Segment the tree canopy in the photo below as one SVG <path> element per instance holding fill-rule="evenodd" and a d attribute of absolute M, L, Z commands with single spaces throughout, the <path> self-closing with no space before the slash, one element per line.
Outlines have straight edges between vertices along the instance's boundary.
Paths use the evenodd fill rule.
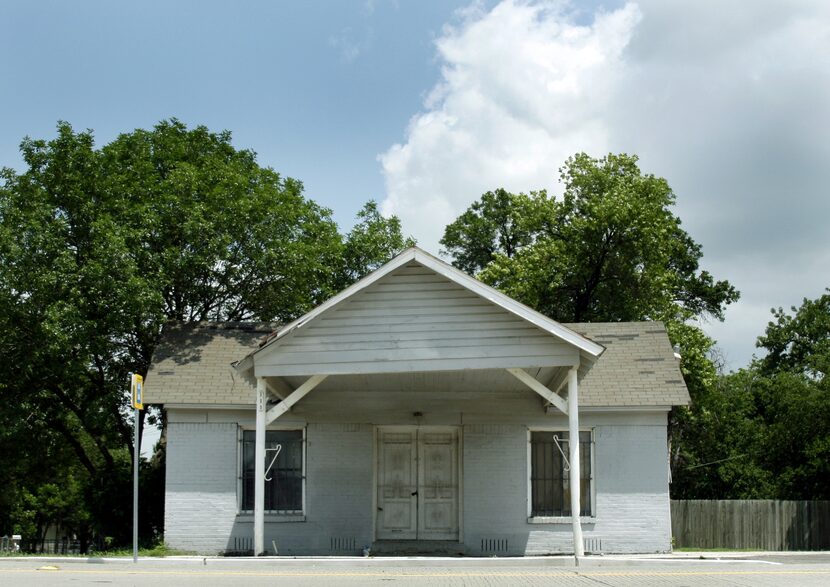
<path fill-rule="evenodd" d="M 826 294 L 814 300 L 805 299 L 800 307 L 793 307 L 790 314 L 780 308 L 772 310 L 774 320 L 769 322 L 764 335 L 758 337 L 758 347 L 766 353 L 744 369 L 722 376 L 699 396 L 693 409 L 685 413 L 684 437 L 674 478 L 673 491 L 676 497 L 702 499 L 776 498 L 781 499 L 829 499 L 830 493 L 830 386 L 826 373 L 830 338 L 830 295 Z"/>
<path fill-rule="evenodd" d="M 476 273 L 481 279 L 543 313 L 561 321 L 617 321 L 649 319 L 675 321 L 707 316 L 721 319 L 726 306 L 738 299 L 739 293 L 726 281 L 717 281 L 706 271 L 698 268 L 703 249 L 681 228 L 680 219 L 670 210 L 676 199 L 666 180 L 640 172 L 636 156 L 611 154 L 596 160 L 581 152 L 568 160 L 559 173 L 564 190 L 561 199 L 550 197 L 543 191 L 515 195 L 500 189 L 485 194 L 445 230 L 441 243 L 457 267 Z"/>
<path fill-rule="evenodd" d="M 819 382 L 823 382 L 830 371 L 830 288 L 825 294 L 814 300 L 804 299 L 801 307 L 791 307 L 792 314 L 788 314 L 781 308 L 771 310 L 775 319 L 768 324 L 765 334 L 758 339 L 757 346 L 767 352 L 759 364 L 764 373 L 772 373 L 783 370 L 798 374 L 803 374 Z"/>
<path fill-rule="evenodd" d="M 95 147 L 92 131 L 76 132 L 68 123 L 60 123 L 52 140 L 25 139 L 20 145 L 26 168 L 21 174 L 5 167 L 0 173 L 0 348 L 5 359 L 0 367 L 0 421 L 12 423 L 0 436 L 17 492 L 5 493 L 0 505 L 0 526 L 10 523 L 12 509 L 23 507 L 27 494 L 49 496 L 48 484 L 66 476 L 70 466 L 79 483 L 77 507 L 87 512 L 87 527 L 123 542 L 129 529 L 123 504 L 113 500 L 123 493 L 128 497 L 132 425 L 125 392 L 128 371 L 145 374 L 164 321 L 245 320 L 284 321 L 300 315 L 397 253 L 410 242 L 402 236 L 398 219 L 381 217 L 374 202 L 366 204 L 350 234 L 342 236 L 328 211 L 304 196 L 302 183 L 259 165 L 253 152 L 233 147 L 230 132 L 215 133 L 201 126 L 190 129 L 175 119 L 161 122 L 152 129 L 127 132 L 101 148 Z M 28 477 L 15 455 L 26 453 L 42 473 Z"/>

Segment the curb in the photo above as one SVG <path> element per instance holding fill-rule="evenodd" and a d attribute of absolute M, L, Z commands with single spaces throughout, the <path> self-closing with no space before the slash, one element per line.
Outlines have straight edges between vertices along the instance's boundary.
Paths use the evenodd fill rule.
<path fill-rule="evenodd" d="M 475 558 L 410 556 L 391 557 L 239 557 L 193 556 L 149 557 L 139 558 L 136 564 L 143 566 L 166 566 L 172 564 L 190 567 L 206 567 L 223 568 L 244 566 L 257 567 L 295 567 L 299 566 L 368 568 L 377 567 L 446 567 L 459 568 L 479 566 L 506 567 L 556 567 L 573 570 L 603 567 L 634 567 L 658 564 L 708 565 L 730 563 L 763 564 L 767 565 L 796 564 L 802 558 L 826 557 L 830 563 L 830 551 L 806 551 L 802 552 L 693 552 L 668 554 L 588 556 L 581 559 L 577 567 L 572 556 L 506 557 Z M 17 564 L 114 565 L 134 565 L 131 557 L 11 557 L 0 557 L 0 565 Z M 781 559 L 785 562 L 776 562 L 760 558 Z"/>

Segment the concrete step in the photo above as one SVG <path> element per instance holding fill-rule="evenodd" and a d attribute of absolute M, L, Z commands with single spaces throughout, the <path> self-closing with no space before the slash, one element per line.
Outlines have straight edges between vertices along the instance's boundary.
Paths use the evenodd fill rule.
<path fill-rule="evenodd" d="M 463 545 L 455 541 L 408 540 L 378 540 L 373 543 L 371 551 L 371 555 L 378 556 L 464 556 L 464 551 Z"/>

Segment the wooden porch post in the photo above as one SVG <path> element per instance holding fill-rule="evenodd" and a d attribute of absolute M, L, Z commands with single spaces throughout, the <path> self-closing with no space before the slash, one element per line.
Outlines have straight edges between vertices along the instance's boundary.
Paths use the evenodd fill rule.
<path fill-rule="evenodd" d="M 264 532 L 265 450 L 266 413 L 267 399 L 267 389 L 264 377 L 258 377 L 256 389 L 256 420 L 255 445 L 254 520 L 254 556 L 264 555 Z"/>
<path fill-rule="evenodd" d="M 579 559 L 584 556 L 584 549 L 580 517 L 581 508 L 580 491 L 580 466 L 578 396 L 577 367 L 572 367 L 568 374 L 568 406 L 569 428 L 570 462 L 570 484 L 572 525 L 575 562 L 578 567 Z"/>

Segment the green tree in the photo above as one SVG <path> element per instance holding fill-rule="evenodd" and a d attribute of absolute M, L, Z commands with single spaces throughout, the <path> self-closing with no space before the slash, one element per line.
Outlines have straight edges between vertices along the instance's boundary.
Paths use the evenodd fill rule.
<path fill-rule="evenodd" d="M 453 256 L 453 264 L 467 273 L 474 274 L 486 267 L 498 255 L 502 255 L 510 259 L 522 248 L 532 243 L 534 238 L 535 213 L 539 202 L 545 199 L 544 192 L 533 193 L 529 196 L 522 194 L 513 194 L 501 188 L 486 193 L 469 207 L 458 219 L 446 227 L 444 235 L 440 242 L 444 248 L 441 253 Z"/>
<path fill-rule="evenodd" d="M 515 195 L 502 191 L 490 192 L 447 227 L 441 243 L 459 268 L 478 272 L 481 279 L 559 321 L 684 320 L 705 315 L 721 319 L 726 305 L 738 299 L 738 292 L 727 281 L 716 281 L 698 266 L 703 250 L 681 227 L 680 219 L 670 210 L 676 199 L 666 180 L 640 172 L 636 157 L 622 154 L 595 159 L 581 153 L 569 159 L 560 172 L 564 190 L 561 200 L 549 197 L 544 191 Z"/>
<path fill-rule="evenodd" d="M 368 205 L 349 239 L 340 235 L 329 211 L 304 197 L 302 183 L 259 165 L 253 152 L 233 148 L 229 132 L 214 133 L 202 126 L 190 129 L 176 119 L 124 134 L 98 150 L 91 131 L 78 132 L 61 122 L 52 141 L 24 139 L 21 148 L 26 168 L 21 174 L 7 168 L 0 170 L 0 346 L 4 359 L 0 367 L 0 422 L 24 422 L 0 433 L 2 461 L 17 473 L 27 470 L 16 458 L 16 446 L 27 444 L 27 455 L 47 450 L 32 438 L 43 431 L 60 440 L 73 459 L 35 458 L 45 466 L 42 488 L 21 480 L 14 496 L 1 499 L 0 522 L 7 521 L 28 495 L 28 505 L 47 503 L 39 497 L 48 482 L 68 476 L 70 466 L 81 484 L 96 532 L 122 543 L 129 539 L 130 456 L 132 452 L 132 416 L 124 389 L 128 371 L 145 374 L 164 321 L 290 320 L 318 304 L 362 272 L 386 260 L 404 245 L 398 220 L 379 217 L 373 204 Z"/>
<path fill-rule="evenodd" d="M 769 443 L 768 431 L 756 408 L 761 384 L 752 370 L 742 370 L 736 373 L 721 376 L 698 393 L 692 407 L 675 411 L 675 431 L 679 438 L 675 438 L 677 450 L 673 456 L 672 497 L 676 499 L 753 499 L 768 498 L 774 496 L 775 474 L 762 465 L 758 458 Z"/>
<path fill-rule="evenodd" d="M 774 497 L 780 499 L 830 499 L 830 485 L 826 482 L 830 477 L 830 391 L 826 382 L 819 382 L 803 374 L 781 371 L 772 375 L 759 377 L 758 412 L 766 427 L 767 442 L 756 456 L 756 461 L 774 476 Z"/>
<path fill-rule="evenodd" d="M 679 448 L 672 489 L 674 497 L 701 499 L 711 498 L 826 499 L 830 496 L 827 480 L 830 476 L 830 391 L 826 374 L 828 343 L 830 339 L 830 296 L 825 295 L 815 300 L 806 300 L 790 314 L 780 308 L 772 311 L 774 317 L 757 345 L 767 353 L 744 369 L 717 378 L 714 384 L 704 386 L 691 409 L 679 412 L 684 436 Z"/>
<path fill-rule="evenodd" d="M 411 237 L 403 238 L 400 220 L 394 216 L 387 218 L 382 216 L 375 201 L 369 200 L 357 214 L 358 221 L 347 235 L 343 247 L 342 256 L 343 260 L 342 269 L 337 280 L 337 290 L 342 289 L 372 272 L 404 249 L 415 245 L 415 240 Z"/>
<path fill-rule="evenodd" d="M 800 307 L 792 307 L 790 315 L 781 308 L 772 310 L 774 321 L 769 322 L 764 335 L 758 338 L 757 346 L 767 353 L 752 366 L 762 383 L 757 402 L 758 411 L 768 430 L 769 442 L 758 459 L 768 470 L 776 472 L 776 497 L 787 499 L 830 499 L 830 485 L 826 482 L 830 475 L 830 380 L 827 375 L 830 367 L 830 289 L 816 300 L 804 299 Z"/>
<path fill-rule="evenodd" d="M 63 127 L 57 138 L 48 145 L 41 141 L 25 140 L 21 149 L 30 171 L 20 175 L 3 169 L 0 198 L 0 281 L 3 363 L 0 367 L 5 384 L 0 409 L 23 417 L 27 423 L 2 451 L 17 451 L 23 444 L 36 443 L 47 454 L 35 460 L 49 469 L 54 481 L 67 476 L 66 462 L 48 455 L 55 433 L 93 481 L 106 485 L 118 478 L 117 456 L 109 448 L 119 444 L 128 425 L 120 410 L 120 388 L 109 375 L 109 361 L 120 364 L 118 337 L 123 335 L 120 325 L 124 311 L 124 288 L 135 284 L 135 270 L 127 264 L 109 215 L 99 213 L 99 203 L 105 199 L 96 181 L 100 173 L 90 134 L 75 134 Z M 27 487 L 28 494 L 37 495 L 34 487 Z M 34 484 L 40 475 L 26 481 Z M 45 439 L 42 430 L 50 431 Z"/>
<path fill-rule="evenodd" d="M 151 289 L 161 302 L 159 309 L 164 316 L 181 321 L 212 320 L 242 320 L 258 317 L 285 320 L 305 311 L 333 293 L 332 271 L 341 265 L 341 239 L 329 211 L 304 198 L 302 182 L 281 176 L 270 168 L 258 166 L 254 152 L 234 149 L 229 132 L 212 133 L 203 126 L 190 130 L 174 119 L 160 123 L 151 131 L 139 130 L 122 135 L 101 150 L 102 184 L 111 201 L 111 213 L 121 225 L 133 227 L 124 236 L 126 247 L 144 279 L 152 282 Z"/>
<path fill-rule="evenodd" d="M 802 373 L 822 382 L 830 371 L 830 288 L 825 294 L 814 300 L 804 299 L 800 307 L 791 307 L 792 315 L 788 314 L 781 308 L 771 310 L 775 320 L 769 323 L 763 336 L 759 337 L 757 346 L 765 350 L 766 354 L 760 363 L 761 369 L 768 374 L 783 370 L 796 373 Z"/>

